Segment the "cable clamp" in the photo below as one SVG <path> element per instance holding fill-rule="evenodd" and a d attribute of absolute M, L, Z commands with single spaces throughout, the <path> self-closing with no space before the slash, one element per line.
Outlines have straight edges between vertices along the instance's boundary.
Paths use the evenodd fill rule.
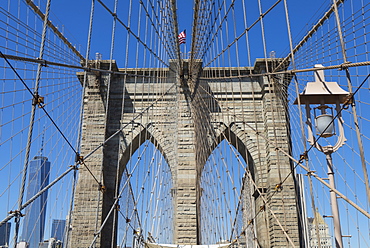
<path fill-rule="evenodd" d="M 313 171 L 308 171 L 307 174 L 307 176 L 312 176 L 312 173 L 313 175 L 316 171 L 311 170 Z"/>
<path fill-rule="evenodd" d="M 13 214 L 17 217 L 24 217 L 25 215 L 26 214 L 22 214 L 19 210 L 13 210 L 15 211 L 10 211 L 9 214 Z"/>
<path fill-rule="evenodd" d="M 40 65 L 45 67 L 49 66 L 47 64 L 47 61 L 41 58 L 37 58 L 38 61 L 40 61 Z"/>
<path fill-rule="evenodd" d="M 34 96 L 32 104 L 34 105 L 38 105 L 39 108 L 42 108 L 44 104 L 44 97 L 41 96 L 36 93 Z"/>
<path fill-rule="evenodd" d="M 250 225 L 253 224 L 253 219 L 250 219 L 247 224 L 248 227 Z"/>
<path fill-rule="evenodd" d="M 68 166 L 72 168 L 75 170 L 79 170 L 78 166 L 77 165 L 77 164 L 73 165 Z"/>
<path fill-rule="evenodd" d="M 299 164 L 303 163 L 304 160 L 308 160 L 308 152 L 306 151 L 300 155 L 300 158 L 298 162 Z"/>
<path fill-rule="evenodd" d="M 83 164 L 84 160 L 84 157 L 82 156 L 78 153 L 76 153 L 75 156 L 75 162 L 78 164 Z"/>
<path fill-rule="evenodd" d="M 260 211 L 265 211 L 265 205 L 261 205 L 263 206 L 260 206 Z"/>
<path fill-rule="evenodd" d="M 323 218 L 333 218 L 333 216 L 331 215 L 323 215 Z"/>
<path fill-rule="evenodd" d="M 343 63 L 341 64 L 339 70 L 338 68 L 339 71 L 347 69 L 349 64 L 353 63 L 352 62 L 348 62 L 350 61 Z"/>
<path fill-rule="evenodd" d="M 99 184 L 99 192 L 100 190 L 103 194 L 106 190 L 106 187 L 100 183 Z"/>
<path fill-rule="evenodd" d="M 353 99 L 354 101 L 354 95 L 355 94 L 351 93 L 346 97 L 344 104 L 343 102 L 343 109 L 348 109 L 350 104 L 352 105 L 354 103 Z"/>
<path fill-rule="evenodd" d="M 282 191 L 283 187 L 282 188 L 282 183 L 278 183 L 280 184 L 276 184 L 275 189 L 275 191 L 280 191 L 278 192 Z"/>

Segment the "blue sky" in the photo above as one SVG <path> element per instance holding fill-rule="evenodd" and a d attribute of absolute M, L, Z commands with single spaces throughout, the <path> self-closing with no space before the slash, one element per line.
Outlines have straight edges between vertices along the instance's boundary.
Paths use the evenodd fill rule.
<path fill-rule="evenodd" d="M 91 1 L 52 0 L 50 19 L 80 51 L 85 56 L 86 50 L 87 36 Z M 291 27 L 294 43 L 298 42 L 303 36 L 321 16 L 332 2 L 331 0 L 321 1 L 317 0 L 307 1 L 288 0 Z M 276 57 L 284 57 L 289 50 L 283 5 L 282 1 L 265 19 L 267 52 L 276 51 Z M 112 22 L 110 16 L 96 2 L 96 13 L 94 21 L 91 52 L 89 58 L 94 59 L 96 52 L 102 53 L 104 60 L 109 58 L 110 39 Z M 181 45 L 182 51 L 186 46 L 186 52 L 190 49 L 192 25 L 192 1 L 184 0 L 178 0 L 178 11 L 179 31 L 186 29 L 188 36 L 186 45 Z M 64 149 L 69 150 L 63 142 L 63 146 L 48 152 L 48 156 L 55 167 L 54 173 L 58 175 L 65 170 L 67 164 L 73 164 L 73 156 L 69 153 L 64 153 Z M 327 55 L 327 48 L 330 44 L 323 41 L 315 54 L 309 54 L 312 45 L 302 52 L 300 66 L 309 67 Z M 349 123 L 348 136 L 352 138 L 349 148 L 344 152 L 342 157 L 336 156 L 336 164 L 358 165 L 358 159 L 350 149 L 357 146 L 353 140 L 353 124 L 350 120 L 350 116 L 346 116 L 346 123 Z M 78 108 L 71 104 L 70 108 L 54 111 L 62 126 L 70 132 L 70 139 L 76 141 L 75 133 L 71 132 L 73 124 L 64 123 L 77 118 Z M 48 141 L 49 147 L 54 147 L 55 143 L 61 142 L 60 138 L 51 127 L 50 123 L 40 120 L 37 124 L 38 142 L 32 151 L 32 155 L 38 152 L 41 141 L 40 135 L 45 125 L 47 129 L 46 133 L 51 137 Z M 262 49 L 260 28 L 257 24 L 250 33 L 252 65 L 255 58 L 265 57 Z M 116 49 L 113 58 L 116 59 L 119 67 L 124 66 L 126 36 L 122 27 L 117 27 Z M 249 25 L 258 18 L 257 0 L 253 1 L 247 1 L 248 6 L 247 11 Z M 53 94 L 55 99 L 70 94 L 67 87 L 54 86 L 53 89 L 42 89 L 44 94 Z M 23 105 L 21 107 L 3 115 L 3 121 L 19 116 L 24 114 L 23 124 L 28 122 L 28 117 L 22 109 Z M 346 79 L 343 71 L 331 70 L 329 80 L 338 81 L 342 86 L 346 87 Z M 364 74 L 368 73 L 368 68 L 364 69 L 351 69 L 351 73 L 357 76 L 354 81 L 358 85 L 362 80 Z M 126 12 L 129 0 L 119 3 L 118 16 L 124 16 L 122 21 L 127 22 Z M 79 88 L 79 83 L 75 77 L 75 71 L 69 71 L 70 78 L 64 80 L 65 85 L 73 81 L 73 86 L 69 90 Z M 54 202 L 54 212 L 58 212 L 58 218 L 64 218 L 67 209 Z M 240 46 L 239 51 L 241 66 L 248 65 L 246 54 L 246 49 Z M 340 53 L 337 46 L 331 46 L 332 50 L 338 50 L 330 60 L 325 62 L 334 64 L 341 60 Z M 14 156 L 15 148 L 18 143 L 14 142 L 13 148 L 2 148 L 3 157 Z M 299 74 L 301 91 L 305 81 L 311 80 L 313 73 Z M 30 97 L 23 93 L 13 98 L 3 98 L 2 102 L 16 102 L 18 97 L 29 100 Z M 3 91 L 18 90 L 24 86 L 16 84 L 5 84 Z M 325 164 L 320 166 L 321 161 L 315 159 L 314 166 L 320 167 L 319 174 L 325 178 Z M 243 18 L 237 15 L 237 35 L 241 32 L 243 25 Z M 136 57 L 130 51 L 128 67 L 135 67 Z M 270 0 L 262 1 L 264 11 L 276 1 Z M 56 189 L 56 196 L 67 190 L 63 186 Z M 330 36 L 330 28 L 321 31 L 323 37 Z M 330 209 L 324 201 L 320 207 L 327 213 Z M 355 56 L 362 51 L 352 49 L 349 54 Z M 81 98 L 75 89 L 74 104 Z M 137 27 L 137 18 L 132 18 L 132 27 Z M 366 88 L 361 94 L 366 102 L 367 93 Z M 237 65 L 234 58 L 236 52 L 232 52 L 233 58 L 231 65 Z M 113 7 L 113 0 L 103 1 Z M 355 171 L 361 171 L 360 166 L 353 166 Z M 44 69 L 53 77 L 52 69 Z M 17 173 L 14 168 L 10 173 L 13 177 Z M 70 185 L 71 178 L 67 178 L 65 185 Z M 366 114 L 367 108 L 363 106 L 362 113 Z M 22 164 L 22 159 L 18 159 L 15 164 Z M 368 127 L 368 122 L 363 121 L 364 128 Z M 35 71 L 36 67 L 30 67 L 28 71 Z M 294 128 L 299 129 L 296 118 Z M 5 77 L 13 78 L 8 71 Z M 321 190 L 324 199 L 327 191 Z M 233 38 L 231 38 L 223 44 L 229 44 Z M 66 106 L 59 103 L 55 103 L 56 106 Z M 13 4 L 15 12 L 18 4 Z M 351 187 L 343 187 L 343 191 L 347 190 Z M 41 1 L 41 10 L 43 6 L 45 1 Z M 349 166 L 342 168 L 350 171 Z M 212 56 L 207 56 L 206 60 L 210 60 Z M 11 194 L 8 198 L 13 198 L 15 194 Z M 306 59 L 307 53 L 312 57 Z M 321 185 L 317 184 L 315 186 L 320 189 Z M 37 57 L 37 53 L 29 57 Z M 135 49 L 135 44 L 130 47 Z M 356 181 L 352 178 L 349 182 Z M 25 144 L 24 140 L 19 144 Z M 358 202 L 363 203 L 362 198 Z M 295 156 L 299 155 L 300 149 Z M 240 7 L 240 1 L 236 1 L 239 5 Z M 345 206 L 342 211 L 346 211 Z"/>
<path fill-rule="evenodd" d="M 67 1 L 53 1 L 51 6 L 52 10 L 51 18 L 58 17 L 53 23 L 63 29 L 66 36 L 77 48 L 81 48 L 81 53 L 85 56 L 85 49 L 87 41 L 87 36 L 91 1 Z M 304 4 L 299 1 L 287 0 L 288 4 L 293 40 L 298 41 L 303 35 L 318 19 L 325 11 L 331 1 L 324 1 L 314 0 Z M 281 2 L 271 13 L 265 17 L 267 47 L 269 51 L 276 50 L 276 56 L 284 56 L 288 51 L 289 47 L 285 25 L 285 21 L 283 3 Z M 109 58 L 109 53 L 111 30 L 111 19 L 97 2 L 96 7 L 96 13 L 94 19 L 94 23 L 92 41 L 91 58 L 94 58 L 96 52 L 103 54 L 103 59 Z M 178 1 L 178 15 L 179 31 L 187 29 L 187 36 L 186 51 L 189 51 L 190 45 L 193 17 L 192 16 L 192 1 L 186 0 Z M 257 1 L 247 1 L 247 16 L 249 25 L 255 21 L 259 15 Z M 254 46 L 260 48 L 260 33 L 259 27 L 256 26 L 251 32 L 251 36 L 252 50 Z M 116 43 L 117 50 L 115 59 L 119 61 L 118 57 L 124 55 L 120 51 L 120 40 L 118 36 Z M 268 1 L 263 1 L 263 11 L 266 11 L 275 1 L 270 0 Z M 118 15 L 128 4 L 127 2 L 119 2 Z M 259 53 L 254 54 L 254 58 L 260 58 L 264 56 L 263 52 L 259 48 Z M 113 1 L 105 1 L 109 6 L 113 7 Z M 240 26 L 243 26 L 243 18 L 240 16 Z M 121 40 L 123 45 L 126 40 Z M 183 44 L 181 50 L 185 49 Z M 123 17 L 124 22 L 128 21 Z"/>

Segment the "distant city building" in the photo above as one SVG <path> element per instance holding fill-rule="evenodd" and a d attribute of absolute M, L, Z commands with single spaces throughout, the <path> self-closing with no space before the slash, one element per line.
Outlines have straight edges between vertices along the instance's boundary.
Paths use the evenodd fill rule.
<path fill-rule="evenodd" d="M 49 241 L 42 241 L 44 242 L 40 242 L 38 248 L 48 248 L 49 246 Z"/>
<path fill-rule="evenodd" d="M 53 239 L 54 237 L 57 242 L 58 240 L 63 242 L 64 240 L 66 224 L 66 220 L 54 219 L 53 218 L 52 227 L 52 231 L 51 236 Z"/>
<path fill-rule="evenodd" d="M 322 216 L 316 211 L 315 214 L 316 220 L 315 222 L 315 218 L 308 218 L 309 241 L 309 243 L 311 248 L 315 248 L 319 247 L 319 239 L 321 248 L 332 248 L 332 244 L 331 237 L 329 232 L 329 228 L 327 224 L 324 220 Z M 319 237 L 318 237 L 316 228 L 318 228 L 318 231 Z M 317 225 L 316 223 L 317 220 Z"/>
<path fill-rule="evenodd" d="M 23 220 L 23 228 L 21 237 L 20 242 L 28 242 L 28 248 L 39 248 L 39 243 L 43 241 L 44 232 L 45 226 L 45 220 L 47 201 L 47 191 L 46 191 L 25 209 L 25 216 Z M 42 189 L 49 184 L 50 163 L 46 157 L 36 156 L 30 163 L 28 169 L 28 177 L 27 192 L 26 201 L 28 200 L 36 194 Z"/>
<path fill-rule="evenodd" d="M 16 248 L 28 248 L 29 247 L 27 243 L 23 241 L 22 241 L 18 243 L 17 242 Z"/>
<path fill-rule="evenodd" d="M 11 227 L 11 223 L 9 221 L 1 226 L 0 227 L 0 246 L 7 247 L 9 244 L 9 240 Z"/>
<path fill-rule="evenodd" d="M 45 240 L 45 241 L 39 243 L 39 247 L 37 248 L 62 248 L 62 242 L 60 241 L 58 241 L 54 238 L 50 238 L 49 240 Z"/>

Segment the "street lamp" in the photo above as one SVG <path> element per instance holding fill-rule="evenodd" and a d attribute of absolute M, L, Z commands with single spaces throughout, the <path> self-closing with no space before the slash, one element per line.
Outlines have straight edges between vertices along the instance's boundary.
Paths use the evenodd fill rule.
<path fill-rule="evenodd" d="M 326 155 L 329 183 L 332 189 L 335 189 L 334 173 L 332 159 L 332 153 L 338 150 L 345 143 L 346 139 L 344 135 L 343 120 L 341 114 L 341 105 L 347 101 L 349 93 L 341 88 L 336 82 L 326 82 L 325 79 L 323 70 L 316 70 L 314 73 L 315 82 L 308 82 L 304 90 L 295 101 L 294 104 L 305 104 L 306 110 L 306 121 L 308 132 L 308 142 L 318 150 Z M 332 190 L 330 190 L 330 197 L 334 226 L 336 248 L 342 248 L 343 246 L 341 228 L 336 193 Z M 331 137 L 337 134 L 337 140 L 334 146 L 330 145 L 324 146 L 320 145 L 314 137 L 313 125 L 311 115 L 311 105 L 315 105 L 313 113 L 315 128 L 315 132 L 317 136 L 326 138 Z M 314 68 L 322 68 L 322 64 L 317 64 Z M 334 109 L 336 113 L 337 125 L 335 125 Z"/>

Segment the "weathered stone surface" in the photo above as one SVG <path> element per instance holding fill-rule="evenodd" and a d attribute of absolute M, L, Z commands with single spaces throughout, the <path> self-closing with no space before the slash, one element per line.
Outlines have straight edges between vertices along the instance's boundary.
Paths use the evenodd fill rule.
<path fill-rule="evenodd" d="M 285 94 L 278 94 L 284 90 L 265 77 L 222 78 L 231 76 L 244 75 L 266 71 L 264 60 L 256 61 L 254 68 L 203 68 L 200 93 L 189 103 L 189 98 L 194 90 L 194 82 L 190 81 L 185 86 L 175 73 L 176 69 L 176 61 L 171 61 L 171 70 L 143 69 L 131 69 L 130 73 L 139 72 L 146 75 L 159 75 L 167 77 L 167 81 L 159 87 L 152 87 L 148 82 L 153 79 L 143 78 L 141 84 L 135 84 L 135 77 L 115 75 L 112 77 L 108 101 L 107 74 L 88 74 L 88 86 L 85 93 L 82 145 L 81 154 L 87 154 L 100 144 L 123 125 L 127 125 L 121 136 L 117 136 L 96 152 L 89 158 L 88 167 L 104 184 L 105 190 L 101 191 L 95 181 L 82 165 L 76 191 L 72 228 L 71 248 L 89 247 L 92 239 L 111 206 L 115 183 L 117 166 L 125 166 L 131 155 L 146 139 L 150 139 L 160 150 L 171 168 L 173 181 L 173 201 L 175 213 L 173 227 L 175 244 L 197 244 L 201 242 L 199 227 L 200 207 L 199 181 L 201 168 L 213 149 L 225 138 L 236 147 L 248 165 L 258 189 L 262 190 L 262 195 L 254 195 L 254 208 L 257 212 L 264 204 L 263 198 L 270 199 L 266 208 L 258 214 L 254 222 L 256 229 L 258 242 L 261 247 L 288 247 L 287 240 L 271 211 L 275 214 L 283 227 L 289 234 L 296 246 L 299 246 L 299 221 L 296 204 L 296 194 L 294 178 L 290 175 L 284 183 L 282 190 L 275 192 L 276 186 L 292 171 L 291 163 L 288 158 L 277 151 L 274 147 L 279 147 L 289 153 L 289 132 L 285 108 L 287 99 Z M 113 218 L 109 218 L 108 223 L 97 240 L 97 248 L 110 247 L 115 235 Z M 143 115 L 132 124 L 131 120 L 148 107 L 148 103 L 163 95 L 175 82 L 176 86 L 171 90 L 154 105 L 150 114 Z M 100 61 L 100 66 L 105 68 L 110 61 Z M 204 130 L 204 122 L 208 122 L 210 129 Z M 209 74 L 220 78 L 206 79 Z M 119 143 L 123 147 L 123 151 L 118 151 Z M 191 73 L 184 73 L 185 80 Z M 201 108 L 205 103 L 207 108 Z"/>

